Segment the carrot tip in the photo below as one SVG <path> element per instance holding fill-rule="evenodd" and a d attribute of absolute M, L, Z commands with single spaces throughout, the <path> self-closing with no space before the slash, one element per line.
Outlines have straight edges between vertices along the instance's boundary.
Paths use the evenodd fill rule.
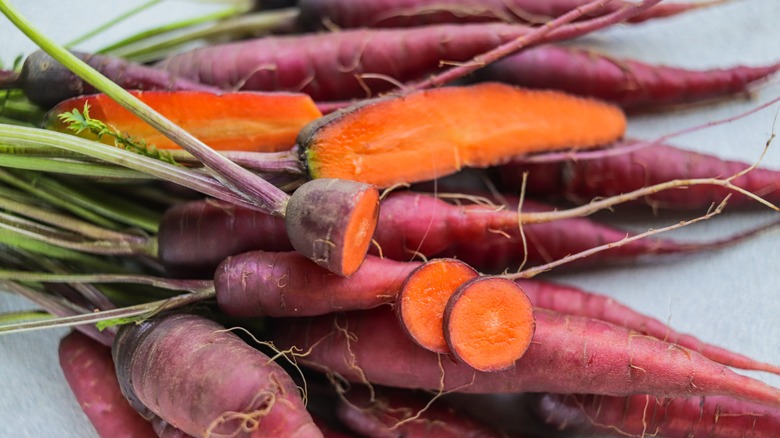
<path fill-rule="evenodd" d="M 513 365 L 526 351 L 530 345 L 535 331 L 535 321 L 532 304 L 522 289 L 515 282 L 499 277 L 480 277 L 464 283 L 449 300 L 444 316 L 444 333 L 449 348 L 457 358 L 477 370 L 490 372 L 503 370 Z"/>

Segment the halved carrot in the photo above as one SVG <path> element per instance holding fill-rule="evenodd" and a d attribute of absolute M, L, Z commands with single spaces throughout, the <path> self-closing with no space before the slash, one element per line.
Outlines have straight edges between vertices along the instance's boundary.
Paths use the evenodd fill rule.
<path fill-rule="evenodd" d="M 487 166 L 507 162 L 511 157 L 529 153 L 568 148 L 585 148 L 603 145 L 618 139 L 624 134 L 626 123 L 625 115 L 617 107 L 594 100 L 567 95 L 561 92 L 530 90 L 494 83 L 460 87 L 447 87 L 374 100 L 332 113 L 308 125 L 297 139 L 311 178 L 341 178 L 365 182 L 381 187 L 432 179 L 453 173 L 466 166 Z"/>
<path fill-rule="evenodd" d="M 517 283 L 500 277 L 480 277 L 469 281 L 461 286 L 448 302 L 444 315 L 444 332 L 448 347 L 456 357 L 473 368 L 482 371 L 499 371 L 510 367 L 523 355 L 530 345 L 535 331 L 535 321 L 532 303 Z"/>
<path fill-rule="evenodd" d="M 416 268 L 408 277 L 402 287 L 397 299 L 397 313 L 402 325 L 411 339 L 424 348 L 439 353 L 450 353 L 444 336 L 443 323 L 443 315 L 449 299 L 459 286 L 467 281 L 480 276 L 475 269 L 456 259 L 434 259 Z"/>
<path fill-rule="evenodd" d="M 171 120 L 213 148 L 219 150 L 273 152 L 291 149 L 300 130 L 308 123 L 322 115 L 310 97 L 300 93 L 245 92 L 217 94 L 195 91 L 134 91 L 134 95 Z M 57 116 L 62 113 L 75 109 L 82 111 L 86 102 L 90 107 L 90 116 L 114 127 L 127 135 L 144 140 L 160 149 L 179 148 L 172 141 L 119 105 L 105 94 L 96 94 L 68 99 L 55 106 L 47 116 L 45 127 L 63 132 L 71 132 Z M 94 139 L 94 135 L 85 131 L 78 135 Z M 103 142 L 113 145 L 113 140 L 105 136 Z"/>

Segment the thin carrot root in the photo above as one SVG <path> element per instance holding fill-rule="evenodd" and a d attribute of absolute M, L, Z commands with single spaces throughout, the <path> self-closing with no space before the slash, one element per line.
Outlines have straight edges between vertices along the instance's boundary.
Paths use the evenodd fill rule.
<path fill-rule="evenodd" d="M 498 371 L 511 367 L 527 350 L 531 343 L 535 330 L 535 321 L 533 305 L 520 286 L 515 282 L 499 277 L 480 277 L 469 281 L 461 286 L 448 302 L 444 315 L 444 331 L 447 344 L 456 357 L 473 368 L 483 372 Z"/>
<path fill-rule="evenodd" d="M 320 179 L 308 182 L 295 191 L 290 198 L 286 208 L 285 226 L 292 245 L 295 249 L 319 265 L 338 275 L 347 277 L 354 273 L 361 265 L 369 248 L 378 220 L 379 212 L 379 191 L 373 186 L 353 181 L 330 179 Z"/>
<path fill-rule="evenodd" d="M 440 353 L 450 353 L 445 339 L 443 327 L 443 315 L 449 299 L 461 285 L 467 281 L 479 277 L 477 271 L 461 261 L 454 259 L 434 259 L 420 266 L 409 275 L 401 289 L 397 299 L 397 313 L 400 321 L 409 336 L 419 345 L 429 350 Z"/>

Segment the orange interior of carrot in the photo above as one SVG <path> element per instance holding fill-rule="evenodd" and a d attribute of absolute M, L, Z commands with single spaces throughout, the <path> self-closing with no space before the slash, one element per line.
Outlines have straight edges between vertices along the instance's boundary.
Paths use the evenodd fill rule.
<path fill-rule="evenodd" d="M 446 312 L 444 329 L 450 350 L 461 360 L 477 370 L 484 371 L 498 371 L 511 366 L 522 356 L 530 345 L 535 329 L 535 322 L 532 304 L 524 292 L 515 282 L 499 277 L 481 277 L 465 284 L 452 297 Z"/>
<path fill-rule="evenodd" d="M 246 92 L 228 93 L 218 95 L 205 92 L 183 91 L 134 91 L 135 95 L 156 110 L 213 148 L 219 150 L 273 152 L 291 149 L 301 128 L 322 115 L 309 96 L 303 94 Z M 172 141 L 122 107 L 106 95 L 98 94 L 70 99 L 55 106 L 47 115 L 46 128 L 72 133 L 58 118 L 58 114 L 75 109 L 82 111 L 86 102 L 90 107 L 90 116 L 114 127 L 130 136 L 144 140 L 160 149 L 179 148 Z M 97 138 L 86 131 L 78 135 L 93 139 Z M 113 145 L 113 139 L 104 136 L 102 142 Z"/>
<path fill-rule="evenodd" d="M 360 197 L 356 202 L 351 214 L 345 233 L 342 261 L 342 271 L 345 276 L 353 274 L 360 266 L 364 259 L 374 234 L 378 219 L 379 209 L 379 192 L 374 189 L 360 192 Z"/>
<path fill-rule="evenodd" d="M 478 273 L 468 265 L 456 259 L 434 259 L 422 265 L 410 274 L 403 286 L 398 298 L 398 314 L 403 326 L 414 341 L 423 347 L 432 351 L 442 353 L 448 353 L 449 349 L 444 337 L 443 324 L 443 317 L 445 308 L 450 297 L 463 283 L 474 278 L 478 277 Z"/>
<path fill-rule="evenodd" d="M 587 98 L 576 97 L 555 91 L 527 90 L 495 83 L 487 83 L 466 87 L 449 87 L 413 93 L 402 97 L 381 100 L 345 113 L 316 129 L 303 141 L 310 174 L 313 178 L 340 178 L 361 181 L 384 187 L 400 183 L 428 180 L 449 174 L 467 166 L 486 166 L 498 164 L 518 155 L 560 149 L 594 147 L 615 141 L 625 133 L 626 121 L 623 112 L 617 107 Z"/>

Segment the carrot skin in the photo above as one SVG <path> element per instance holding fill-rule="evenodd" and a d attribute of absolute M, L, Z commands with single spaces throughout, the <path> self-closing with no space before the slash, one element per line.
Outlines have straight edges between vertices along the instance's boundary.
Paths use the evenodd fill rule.
<path fill-rule="evenodd" d="M 618 395 L 645 393 L 661 396 L 727 395 L 773 406 L 780 406 L 780 390 L 748 377 L 742 376 L 691 351 L 651 337 L 642 336 L 620 327 L 599 320 L 559 314 L 536 308 L 536 333 L 532 345 L 514 367 L 502 372 L 483 373 L 421 348 L 404 336 L 390 309 L 378 308 L 373 310 L 279 321 L 275 331 L 275 344 L 281 348 L 298 347 L 311 352 L 300 362 L 316 369 L 336 372 L 350 381 L 367 381 L 385 386 L 479 393 L 541 392 L 574 393 L 596 393 Z"/>
<path fill-rule="evenodd" d="M 349 278 L 344 278 L 331 273 L 296 252 L 275 253 L 256 251 L 229 257 L 218 268 L 215 275 L 215 284 L 218 304 L 223 311 L 231 315 L 240 317 L 263 316 L 312 316 L 344 310 L 366 309 L 394 302 L 404 280 L 420 264 L 384 260 L 368 255 L 361 268 Z"/>
<path fill-rule="evenodd" d="M 569 395 L 547 394 L 539 397 L 534 407 L 536 415 L 549 425 L 562 430 L 606 436 L 662 436 L 666 438 L 706 438 L 710 437 L 729 438 L 763 438 L 776 437 L 780 426 L 780 410 L 723 396 L 680 398 L 658 398 L 646 395 L 634 395 L 626 397 L 614 397 L 599 395 Z"/>
<path fill-rule="evenodd" d="M 527 193 L 532 196 L 556 197 L 578 203 L 586 203 L 596 197 L 607 197 L 631 191 L 647 186 L 677 179 L 728 177 L 749 167 L 748 163 L 721 159 L 714 156 L 681 149 L 668 145 L 647 146 L 631 152 L 594 159 L 582 159 L 575 162 L 563 162 L 528 164 L 512 163 L 501 166 L 501 178 L 507 188 L 518 189 L 521 173 L 528 170 Z M 729 201 L 729 208 L 747 208 L 759 205 L 756 201 L 722 187 L 699 185 L 682 190 L 665 190 L 642 200 L 634 201 L 634 205 L 645 203 L 656 208 L 682 210 L 706 208 L 723 200 L 729 194 L 733 194 Z M 773 203 L 780 201 L 780 172 L 771 169 L 757 168 L 731 182 Z"/>
<path fill-rule="evenodd" d="M 408 27 L 442 23 L 466 23 L 500 21 L 505 22 L 542 22 L 561 15 L 588 2 L 583 0 L 567 1 L 509 0 L 397 0 L 393 1 L 381 0 L 355 2 L 348 0 L 300 0 L 298 6 L 300 11 L 299 24 L 306 29 L 322 28 L 327 22 L 342 28 L 373 27 Z M 657 5 L 630 20 L 635 22 L 682 13 L 694 7 L 686 4 L 665 3 Z M 597 15 L 603 15 L 615 11 L 626 4 L 621 1 L 614 1 L 601 9 Z"/>
<path fill-rule="evenodd" d="M 109 438 L 148 438 L 157 437 L 150 423 L 131 407 L 122 395 L 116 375 L 110 349 L 78 332 L 72 332 L 64 337 L 59 343 L 59 360 L 62 371 L 78 402 L 100 437 Z"/>
<path fill-rule="evenodd" d="M 6 87 L 20 87 L 31 101 L 45 108 L 49 108 L 62 101 L 80 95 L 97 93 L 96 89 L 71 72 L 44 52 L 38 51 L 30 55 L 23 64 L 20 76 L 15 81 L 2 85 Z M 78 57 L 119 85 L 127 89 L 152 90 L 180 90 L 203 91 L 215 93 L 220 92 L 219 88 L 180 78 L 160 70 L 111 57 L 80 52 L 72 52 Z"/>
<path fill-rule="evenodd" d="M 477 72 L 477 80 L 496 81 L 531 88 L 554 89 L 613 102 L 631 112 L 653 109 L 666 106 L 690 103 L 746 92 L 749 85 L 766 78 L 780 69 L 780 64 L 754 67 L 742 66 L 721 69 L 693 70 L 660 65 L 653 65 L 634 60 L 613 58 L 584 49 L 549 46 L 544 46 L 527 50 L 489 65 Z"/>
<path fill-rule="evenodd" d="M 303 405 L 298 388 L 284 370 L 262 353 L 248 345 L 234 334 L 218 324 L 199 316 L 183 314 L 175 314 L 150 319 L 140 323 L 125 325 L 119 331 L 112 350 L 121 389 L 132 404 L 145 406 L 166 422 L 193 436 L 236 433 L 235 437 L 322 437 Z"/>

